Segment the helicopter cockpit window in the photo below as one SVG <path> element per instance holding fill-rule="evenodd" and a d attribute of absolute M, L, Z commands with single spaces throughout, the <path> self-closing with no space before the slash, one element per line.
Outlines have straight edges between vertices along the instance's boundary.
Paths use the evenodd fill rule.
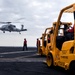
<path fill-rule="evenodd" d="M 17 26 L 12 26 L 15 27 Z"/>
<path fill-rule="evenodd" d="M 7 26 L 3 25 L 2 28 L 5 28 Z"/>

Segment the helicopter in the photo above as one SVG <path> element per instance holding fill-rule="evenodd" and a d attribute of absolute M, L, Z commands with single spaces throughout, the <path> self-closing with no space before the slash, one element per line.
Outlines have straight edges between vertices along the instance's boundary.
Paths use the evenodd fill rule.
<path fill-rule="evenodd" d="M 24 25 L 21 25 L 21 29 L 17 28 L 14 24 L 11 24 L 11 22 L 0 22 L 1 23 L 6 25 L 2 25 L 2 27 L 0 27 L 0 30 L 4 32 L 2 33 L 5 33 L 5 31 L 14 32 L 19 32 L 20 35 L 21 33 L 21 31 L 27 31 L 27 29 L 24 29 Z"/>

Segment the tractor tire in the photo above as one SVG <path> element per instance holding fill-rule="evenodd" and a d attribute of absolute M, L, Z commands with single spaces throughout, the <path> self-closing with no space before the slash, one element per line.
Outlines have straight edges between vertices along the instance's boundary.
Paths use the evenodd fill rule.
<path fill-rule="evenodd" d="M 48 54 L 47 57 L 46 62 L 48 67 L 52 67 L 53 65 L 53 58 L 51 54 Z"/>
<path fill-rule="evenodd" d="M 70 64 L 69 73 L 71 75 L 75 75 L 75 62 L 73 62 Z"/>

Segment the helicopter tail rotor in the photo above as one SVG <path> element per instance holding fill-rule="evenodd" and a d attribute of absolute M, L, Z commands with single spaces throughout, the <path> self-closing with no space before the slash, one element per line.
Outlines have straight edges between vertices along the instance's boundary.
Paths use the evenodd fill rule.
<path fill-rule="evenodd" d="M 21 30 L 23 30 L 24 26 L 25 25 L 21 25 Z"/>

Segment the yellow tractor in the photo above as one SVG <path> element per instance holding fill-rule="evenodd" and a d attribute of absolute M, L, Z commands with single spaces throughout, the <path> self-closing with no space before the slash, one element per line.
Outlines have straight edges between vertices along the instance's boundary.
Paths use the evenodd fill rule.
<path fill-rule="evenodd" d="M 65 70 L 69 70 L 69 69 L 74 72 L 75 68 L 75 2 L 74 4 L 72 4 L 66 7 L 61 10 L 58 17 L 57 22 L 54 23 L 55 27 L 55 29 L 53 33 L 53 35 L 52 42 L 50 43 L 52 43 L 50 47 L 49 45 L 49 51 L 47 56 L 46 63 L 48 67 L 55 66 L 63 67 Z M 72 35 L 70 37 L 72 38 L 68 39 L 67 40 L 66 34 L 67 36 L 67 31 L 66 33 L 67 28 L 72 26 L 72 22 L 65 22 L 67 21 L 63 22 L 63 20 L 61 23 L 61 19 L 64 13 L 69 14 L 74 14 L 71 16 L 74 16 L 73 18 L 74 22 L 74 32 L 70 34 Z M 60 37 L 61 40 L 59 40 Z M 70 17 L 68 19 L 71 17 L 67 16 Z"/>
<path fill-rule="evenodd" d="M 42 38 L 41 36 L 39 41 L 41 42 L 41 45 L 38 46 L 38 53 L 41 55 L 47 55 L 48 51 L 48 46 L 52 45 L 50 43 L 50 31 L 54 28 L 52 27 L 50 28 L 46 28 L 44 33 L 42 34 Z"/>

